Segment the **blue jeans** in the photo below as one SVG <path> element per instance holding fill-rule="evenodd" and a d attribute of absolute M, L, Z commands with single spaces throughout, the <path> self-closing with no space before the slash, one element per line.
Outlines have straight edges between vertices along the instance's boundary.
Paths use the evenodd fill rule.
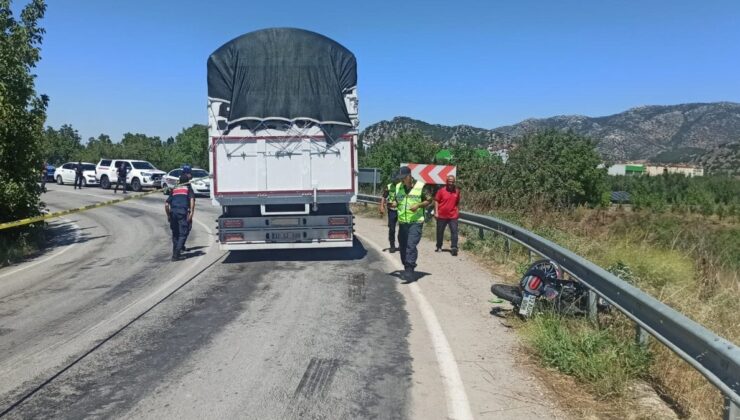
<path fill-rule="evenodd" d="M 417 248 L 422 236 L 423 223 L 399 223 L 399 243 L 401 260 L 404 266 L 407 271 L 413 271 L 417 265 L 418 252 Z"/>

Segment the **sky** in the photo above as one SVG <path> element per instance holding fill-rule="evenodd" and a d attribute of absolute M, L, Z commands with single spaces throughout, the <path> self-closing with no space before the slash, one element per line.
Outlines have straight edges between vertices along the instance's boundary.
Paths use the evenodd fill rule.
<path fill-rule="evenodd" d="M 195 123 L 206 123 L 206 60 L 215 49 L 241 34 L 269 27 L 295 27 L 320 32 L 345 46 L 357 56 L 361 128 L 397 116 L 407 116 L 432 123 L 493 128 L 527 119 L 565 114 L 610 115 L 636 106 L 719 101 L 740 102 L 740 1 L 736 0 L 611 0 L 361 1 L 257 1 L 221 0 L 213 2 L 185 0 L 48 0 L 41 60 L 36 69 L 38 92 L 50 96 L 47 126 L 73 125 L 85 140 L 105 132 L 117 142 L 126 131 L 166 138 Z M 17 12 L 27 1 L 15 0 L 12 7 Z"/>

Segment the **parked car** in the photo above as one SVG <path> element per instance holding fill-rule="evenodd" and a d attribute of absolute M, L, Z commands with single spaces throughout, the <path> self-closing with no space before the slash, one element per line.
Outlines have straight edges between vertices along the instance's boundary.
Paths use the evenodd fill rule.
<path fill-rule="evenodd" d="M 120 159 L 101 159 L 96 167 L 97 177 L 100 183 L 101 188 L 105 189 L 109 189 L 112 184 L 116 184 L 118 179 L 116 171 L 121 161 L 129 170 L 127 177 L 127 182 L 134 191 L 140 191 L 144 188 L 160 188 L 162 177 L 166 172 L 156 169 L 151 163 L 142 160 Z"/>
<path fill-rule="evenodd" d="M 54 178 L 57 184 L 64 185 L 65 183 L 74 184 L 76 173 L 76 167 L 77 163 L 73 162 L 69 162 L 62 165 L 54 171 Z M 96 178 L 96 166 L 91 163 L 83 162 L 83 186 L 95 185 L 99 184 Z"/>
<path fill-rule="evenodd" d="M 203 195 L 210 196 L 210 174 L 205 170 L 197 168 L 193 168 L 191 172 L 194 180 L 191 185 L 196 195 Z M 162 186 L 166 194 L 167 192 L 178 183 L 180 175 L 182 174 L 182 169 L 178 168 L 171 171 L 163 177 L 163 182 Z M 204 178 L 206 179 L 199 179 Z"/>

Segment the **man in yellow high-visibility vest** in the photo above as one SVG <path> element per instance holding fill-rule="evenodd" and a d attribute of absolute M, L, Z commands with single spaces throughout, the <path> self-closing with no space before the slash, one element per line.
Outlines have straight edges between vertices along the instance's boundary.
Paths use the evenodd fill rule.
<path fill-rule="evenodd" d="M 399 230 L 399 247 L 401 259 L 405 269 L 401 275 L 402 279 L 407 282 L 416 281 L 414 271 L 417 265 L 418 252 L 417 247 L 421 239 L 424 219 L 424 209 L 432 203 L 432 198 L 424 182 L 415 180 L 411 175 L 409 167 L 401 167 L 397 179 L 401 182 L 397 183 L 395 197 L 398 214 Z"/>

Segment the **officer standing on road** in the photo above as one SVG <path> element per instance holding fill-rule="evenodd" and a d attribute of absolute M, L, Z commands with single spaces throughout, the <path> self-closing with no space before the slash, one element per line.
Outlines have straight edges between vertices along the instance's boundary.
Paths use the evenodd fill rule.
<path fill-rule="evenodd" d="M 195 196 L 192 186 L 189 182 L 192 181 L 192 167 L 188 164 L 184 164 L 182 167 L 182 174 L 186 176 L 188 181 L 187 187 L 192 195 Z M 187 248 L 184 243 L 186 242 L 190 232 L 192 229 L 192 220 L 189 221 L 188 227 L 184 235 L 183 246 L 182 244 L 181 251 L 186 252 Z"/>
<path fill-rule="evenodd" d="M 117 193 L 118 187 L 121 186 L 123 187 L 123 194 L 127 194 L 127 174 L 129 170 L 125 162 L 118 162 L 117 175 L 117 183 L 113 193 Z"/>
<path fill-rule="evenodd" d="M 80 160 L 78 162 L 75 166 L 75 174 L 74 189 L 82 189 L 83 181 L 83 166 Z"/>
<path fill-rule="evenodd" d="M 173 250 L 172 261 L 176 261 L 182 259 L 181 253 L 189 226 L 192 222 L 195 208 L 195 201 L 193 191 L 185 185 L 180 185 L 188 182 L 188 177 L 184 174 L 179 178 L 179 183 L 172 191 L 165 204 L 165 209 L 172 233 Z"/>
<path fill-rule="evenodd" d="M 184 174 L 188 177 L 188 181 L 192 180 L 192 167 L 188 164 L 184 164 L 181 169 L 182 174 Z"/>
<path fill-rule="evenodd" d="M 425 188 L 425 182 L 414 180 L 408 167 L 401 167 L 397 179 L 401 181 L 397 184 L 395 197 L 397 205 L 399 228 L 399 241 L 401 260 L 405 269 L 400 277 L 407 282 L 416 281 L 414 272 L 418 255 L 417 247 L 421 239 L 424 219 L 424 209 L 431 204 L 432 200 L 431 194 Z"/>
<path fill-rule="evenodd" d="M 388 223 L 388 238 L 390 246 L 389 252 L 393 253 L 397 251 L 396 244 L 396 225 L 398 221 L 398 215 L 396 199 L 396 192 L 397 184 L 395 179 L 397 175 L 396 173 L 392 182 L 387 185 L 383 191 L 379 209 L 382 216 L 385 210 L 387 211 Z"/>

